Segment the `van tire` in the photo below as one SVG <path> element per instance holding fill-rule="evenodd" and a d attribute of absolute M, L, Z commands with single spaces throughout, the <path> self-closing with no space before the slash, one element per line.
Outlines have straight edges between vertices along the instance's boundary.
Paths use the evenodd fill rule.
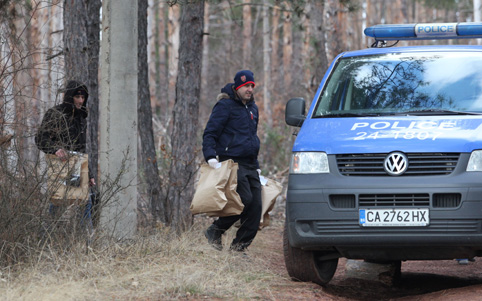
<path fill-rule="evenodd" d="M 305 251 L 301 249 L 292 247 L 289 242 L 287 231 L 287 224 L 285 223 L 283 238 L 283 242 L 284 256 L 286 268 L 291 279 L 295 281 L 309 282 L 313 282 L 323 286 L 327 284 L 333 277 L 336 271 L 338 262 L 338 258 L 327 260 L 319 260 L 319 252 L 311 251 Z"/>

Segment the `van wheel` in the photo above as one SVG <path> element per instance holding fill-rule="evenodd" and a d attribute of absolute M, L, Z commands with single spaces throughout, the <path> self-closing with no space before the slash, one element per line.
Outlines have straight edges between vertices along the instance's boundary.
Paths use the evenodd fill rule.
<path fill-rule="evenodd" d="M 323 286 L 327 284 L 332 279 L 337 268 L 338 258 L 327 260 L 318 260 L 320 252 L 310 251 L 305 251 L 301 249 L 292 247 L 289 242 L 287 232 L 287 226 L 285 222 L 283 237 L 284 256 L 286 268 L 291 279 L 296 281 L 313 282 Z"/>

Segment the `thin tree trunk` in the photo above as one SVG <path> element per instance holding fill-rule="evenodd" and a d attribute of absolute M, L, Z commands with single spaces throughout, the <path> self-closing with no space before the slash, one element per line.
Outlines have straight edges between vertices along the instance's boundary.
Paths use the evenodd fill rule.
<path fill-rule="evenodd" d="M 223 40 L 223 50 L 220 55 L 223 62 L 227 62 L 234 59 L 233 52 L 234 54 L 233 47 L 234 40 L 232 26 L 233 28 L 233 21 L 229 14 L 221 20 L 222 24 L 222 34 L 225 38 Z M 224 79 L 231 78 L 234 71 L 232 70 L 239 70 L 239 66 L 232 67 L 232 64 L 222 64 L 221 69 L 220 68 L 222 82 L 225 83 Z M 226 11 L 230 11 L 230 4 L 226 1 L 221 2 L 221 9 Z"/>
<path fill-rule="evenodd" d="M 168 98 L 168 42 L 166 41 L 167 5 L 164 0 L 150 0 L 149 4 L 152 9 L 150 9 L 148 14 L 149 20 L 148 25 L 150 28 L 148 36 L 149 39 L 148 46 L 150 50 L 148 59 L 150 71 L 150 84 L 151 95 L 154 95 L 153 101 L 154 113 L 159 116 L 163 113 L 167 115 L 169 111 L 168 107 L 164 104 L 169 103 Z M 151 15 L 149 18 L 149 12 Z"/>
<path fill-rule="evenodd" d="M 283 87 L 283 91 L 286 91 L 286 87 L 290 88 L 292 83 L 291 71 L 291 63 L 293 58 L 292 31 L 292 16 L 291 12 L 287 11 L 283 13 L 283 22 L 284 20 L 283 27 L 283 68 L 284 74 Z M 289 8 L 290 7 L 289 2 L 286 2 L 286 6 Z"/>
<path fill-rule="evenodd" d="M 89 78 L 88 65 L 89 61 L 88 52 L 87 25 L 88 15 L 87 4 L 86 0 L 75 1 L 69 0 L 64 0 L 64 30 L 63 34 L 64 52 L 65 83 L 69 80 L 76 80 L 86 84 Z"/>
<path fill-rule="evenodd" d="M 313 42 L 314 53 L 318 54 L 314 56 L 315 60 L 313 67 L 313 71 L 311 80 L 310 85 L 310 90 L 316 90 L 324 75 L 328 67 L 328 63 L 326 51 L 325 46 L 325 30 L 323 19 L 324 13 L 324 5 L 325 1 L 312 1 L 312 11 L 310 19 L 311 25 L 311 30 Z"/>
<path fill-rule="evenodd" d="M 64 45 L 65 81 L 72 80 L 77 80 L 85 84 L 89 90 L 89 98 L 87 104 L 89 112 L 88 119 L 87 142 L 87 152 L 89 155 L 89 172 L 96 178 L 98 174 L 98 129 L 99 107 L 98 79 L 99 61 L 100 39 L 100 14 L 101 0 L 64 0 L 64 28 L 63 37 Z"/>
<path fill-rule="evenodd" d="M 263 58 L 264 78 L 263 89 L 264 109 L 265 119 L 267 123 L 268 128 L 272 129 L 271 128 L 273 124 L 272 120 L 271 99 L 270 88 L 271 90 L 271 81 L 270 83 L 271 75 L 271 58 L 270 39 L 269 4 L 268 0 L 264 0 L 263 3 L 264 4 L 263 11 Z"/>
<path fill-rule="evenodd" d="M 249 65 L 252 64 L 251 60 L 251 56 L 252 42 L 251 44 L 252 36 L 252 22 L 250 0 L 243 0 L 243 22 L 242 26 L 243 30 L 243 59 L 242 63 L 243 65 L 242 69 L 249 69 L 253 66 Z"/>
<path fill-rule="evenodd" d="M 279 96 L 278 92 L 279 90 L 279 75 L 280 71 L 279 64 L 279 52 L 278 54 L 279 46 L 279 36 L 280 32 L 279 27 L 280 9 L 277 5 L 273 9 L 272 16 L 271 46 L 271 68 L 272 90 L 276 95 L 274 97 L 276 100 Z"/>
<path fill-rule="evenodd" d="M 161 185 L 159 175 L 155 145 L 154 141 L 152 119 L 152 113 L 149 87 L 148 72 L 147 47 L 148 38 L 147 35 L 147 18 L 148 0 L 138 0 L 138 33 L 139 37 L 138 54 L 138 64 L 139 68 L 138 79 L 138 93 L 139 97 L 138 104 L 138 129 L 140 140 L 139 148 L 140 159 L 137 163 L 141 165 L 139 169 L 141 176 L 141 182 L 146 184 L 142 185 L 147 189 L 147 196 L 150 200 L 151 212 L 154 219 L 166 223 L 167 219 L 166 211 L 164 201 L 161 197 L 160 189 Z"/>
<path fill-rule="evenodd" d="M 191 3 L 183 5 L 181 15 L 181 40 L 179 52 L 179 72 L 176 89 L 176 98 L 173 113 L 173 129 L 171 137 L 172 143 L 172 158 L 169 176 L 168 201 L 170 212 L 170 224 L 178 233 L 187 229 L 192 225 L 193 218 L 189 209 L 194 191 L 194 180 L 197 169 L 196 158 L 199 150 L 198 139 L 198 120 L 200 88 L 200 81 L 202 54 L 202 40 L 204 8 L 204 1 L 196 1 Z"/>
<path fill-rule="evenodd" d="M 207 100 L 208 96 L 211 91 L 209 72 L 210 65 L 209 64 L 209 57 L 210 53 L 209 49 L 209 36 L 208 34 L 210 29 L 209 14 L 209 3 L 207 2 L 205 3 L 204 22 L 203 47 L 202 63 L 201 90 L 201 100 Z M 200 120 L 205 120 L 206 116 L 209 114 L 210 106 L 208 101 L 203 101 L 205 102 L 200 103 Z"/>
<path fill-rule="evenodd" d="M 174 5 L 169 8 L 169 12 L 168 17 L 169 21 L 168 26 L 168 54 L 169 52 L 168 61 L 168 93 L 165 98 L 165 116 L 164 123 L 167 129 L 170 122 L 170 114 L 172 107 L 172 103 L 176 96 L 175 94 L 176 90 L 176 79 L 178 75 L 178 64 L 179 58 L 177 54 L 179 53 L 180 41 L 180 26 L 179 21 L 180 5 Z"/>
<path fill-rule="evenodd" d="M 102 5 L 101 0 L 87 0 L 87 35 L 88 47 L 87 51 L 88 57 L 88 77 L 86 83 L 89 89 L 89 96 L 88 107 L 89 113 L 88 117 L 87 140 L 87 152 L 89 155 L 89 169 L 91 174 L 98 178 L 98 148 L 99 112 L 99 85 L 98 81 L 99 67 L 100 41 L 100 9 Z"/>
<path fill-rule="evenodd" d="M 32 44 L 31 38 L 28 34 L 31 30 L 31 26 L 26 22 L 29 15 L 35 12 L 26 9 L 19 4 L 15 4 L 15 8 L 21 17 L 14 19 L 11 25 L 10 55 L 6 56 L 10 59 L 6 62 L 11 66 L 12 76 L 7 76 L 7 83 L 10 87 L 11 93 L 7 94 L 4 105 L 4 116 L 6 123 L 4 129 L 6 134 L 11 134 L 15 133 L 15 137 L 12 141 L 11 145 L 17 150 L 15 155 L 9 154 L 8 158 L 11 162 L 15 162 L 21 171 L 27 157 L 27 141 L 28 133 L 26 125 L 30 111 L 26 107 L 33 82 L 30 77 L 29 70 L 33 69 L 32 58 L 30 53 Z M 28 33 L 22 36 L 22 32 Z"/>
<path fill-rule="evenodd" d="M 311 21 L 313 16 L 313 4 L 310 0 L 305 3 L 304 9 L 304 13 L 301 17 L 300 23 L 305 30 L 301 32 L 302 38 L 302 44 L 300 56 L 301 61 L 302 65 L 302 81 L 301 83 L 305 89 L 307 96 L 312 95 L 311 86 L 311 81 L 312 75 L 315 70 L 315 62 L 318 56 L 318 53 L 313 48 L 313 52 L 311 52 L 312 48 L 312 43 L 317 38 L 313 36 L 313 30 Z M 313 56 L 309 54 L 312 53 L 316 53 L 317 55 Z"/>

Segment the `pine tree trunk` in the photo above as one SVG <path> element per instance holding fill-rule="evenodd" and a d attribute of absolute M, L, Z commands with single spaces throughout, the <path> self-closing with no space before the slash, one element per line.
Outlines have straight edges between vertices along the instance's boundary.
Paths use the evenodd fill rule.
<path fill-rule="evenodd" d="M 200 120 L 205 120 L 209 113 L 211 108 L 209 96 L 208 96 L 211 91 L 211 79 L 209 76 L 209 71 L 210 67 L 209 60 L 210 53 L 209 42 L 209 34 L 203 34 L 203 48 L 202 63 L 201 86 L 201 101 L 203 100 L 205 101 L 200 103 Z M 204 20 L 204 33 L 209 33 L 210 29 L 209 15 L 210 11 L 209 9 L 210 7 L 208 2 L 205 3 Z"/>
<path fill-rule="evenodd" d="M 172 103 L 176 96 L 175 94 L 176 90 L 176 80 L 178 73 L 179 57 L 175 54 L 179 53 L 180 41 L 180 33 L 179 35 L 180 26 L 179 21 L 180 5 L 175 5 L 170 7 L 168 11 L 168 52 L 169 54 L 167 63 L 168 73 L 168 86 L 167 95 L 164 95 L 165 101 L 164 109 L 165 111 L 165 117 L 163 121 L 166 126 L 170 124 L 171 115 Z"/>
<path fill-rule="evenodd" d="M 273 91 L 276 95 L 273 97 L 277 98 L 277 94 L 279 89 L 278 87 L 279 83 L 279 75 L 280 71 L 279 64 L 279 53 L 278 53 L 280 41 L 279 42 L 280 36 L 279 24 L 280 14 L 280 7 L 276 5 L 273 9 L 272 16 L 271 21 L 272 19 L 272 26 L 271 24 L 272 29 L 271 34 L 271 65 L 272 83 Z"/>
<path fill-rule="evenodd" d="M 263 9 L 263 58 L 264 78 L 263 91 L 264 107 L 265 119 L 267 123 L 268 128 L 272 129 L 271 128 L 273 124 L 272 118 L 271 101 L 271 93 L 270 95 L 271 87 L 271 81 L 270 83 L 271 75 L 271 59 L 270 38 L 269 5 L 268 0 L 263 1 L 264 6 Z"/>
<path fill-rule="evenodd" d="M 99 67 L 100 43 L 100 9 L 102 5 L 101 0 L 87 0 L 87 32 L 88 48 L 87 52 L 88 56 L 88 77 L 86 84 L 89 89 L 89 96 L 88 107 L 89 113 L 88 117 L 87 142 L 87 151 L 89 154 L 89 169 L 91 174 L 98 178 L 98 152 L 99 148 L 98 144 L 99 116 L 99 85 L 98 81 Z"/>
<path fill-rule="evenodd" d="M 251 9 L 250 0 L 243 0 L 243 22 L 242 26 L 243 30 L 243 54 L 242 69 L 248 69 L 252 68 L 251 56 L 252 42 L 251 44 L 252 36 L 252 24 Z"/>
<path fill-rule="evenodd" d="M 325 31 L 327 30 L 324 26 L 323 22 L 324 10 L 324 1 L 312 1 L 312 12 L 310 20 L 311 24 L 311 30 L 313 42 L 313 53 L 316 53 L 315 60 L 312 65 L 314 70 L 313 69 L 312 78 L 310 84 L 310 90 L 313 90 L 315 92 L 325 73 L 328 67 L 328 63 L 325 46 Z M 312 95 L 315 93 L 311 93 Z"/>
<path fill-rule="evenodd" d="M 65 83 L 69 80 L 76 80 L 86 84 L 89 76 L 88 69 L 88 64 L 89 60 L 88 53 L 87 25 L 88 15 L 86 0 L 77 1 L 65 0 L 64 3 L 64 29 L 63 33 L 64 53 Z"/>
<path fill-rule="evenodd" d="M 140 139 L 139 150 L 139 161 L 140 181 L 147 191 L 147 196 L 150 200 L 151 212 L 154 219 L 166 223 L 167 219 L 165 205 L 161 196 L 160 188 L 161 186 L 157 162 L 152 123 L 152 114 L 148 76 L 147 44 L 148 40 L 147 31 L 147 18 L 148 0 L 138 0 L 138 21 L 139 25 L 138 30 L 139 37 L 138 54 L 138 64 L 139 68 L 138 81 L 138 92 L 139 96 L 138 105 L 138 130 Z"/>
<path fill-rule="evenodd" d="M 101 0 L 80 0 L 76 1 L 68 0 L 64 0 L 64 29 L 63 33 L 64 49 L 64 53 L 65 83 L 69 80 L 77 80 L 85 84 L 89 90 L 89 98 L 87 104 L 89 112 L 88 119 L 87 146 L 87 153 L 89 153 L 89 172 L 96 178 L 98 174 L 98 132 L 99 104 L 98 81 L 100 38 L 100 14 Z"/>
<path fill-rule="evenodd" d="M 200 88 L 200 81 L 202 54 L 202 40 L 204 9 L 204 1 L 196 1 L 189 4 L 182 4 L 179 58 L 179 71 L 176 88 L 176 96 L 173 114 L 173 129 L 171 138 L 172 144 L 172 158 L 169 176 L 168 201 L 170 212 L 170 222 L 172 229 L 181 232 L 189 228 L 192 224 L 193 219 L 189 209 L 194 190 L 194 180 L 198 166 L 196 158 L 200 149 L 198 135 L 198 120 Z"/>
<path fill-rule="evenodd" d="M 283 69 L 284 73 L 283 80 L 283 92 L 287 92 L 285 87 L 291 88 L 292 80 L 291 74 L 292 72 L 291 67 L 291 63 L 293 58 L 292 31 L 292 13 L 286 10 L 283 14 Z M 290 6 L 288 1 L 286 1 L 286 5 L 289 9 Z"/>

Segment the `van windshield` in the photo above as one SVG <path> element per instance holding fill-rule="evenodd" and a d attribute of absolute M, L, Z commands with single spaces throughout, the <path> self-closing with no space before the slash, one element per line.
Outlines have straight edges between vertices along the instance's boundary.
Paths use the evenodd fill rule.
<path fill-rule="evenodd" d="M 442 52 L 436 53 L 385 54 L 381 55 L 341 58 L 328 80 L 317 103 L 313 117 L 341 117 L 405 114 L 476 114 L 482 113 L 482 61 L 480 53 L 468 52 Z"/>

